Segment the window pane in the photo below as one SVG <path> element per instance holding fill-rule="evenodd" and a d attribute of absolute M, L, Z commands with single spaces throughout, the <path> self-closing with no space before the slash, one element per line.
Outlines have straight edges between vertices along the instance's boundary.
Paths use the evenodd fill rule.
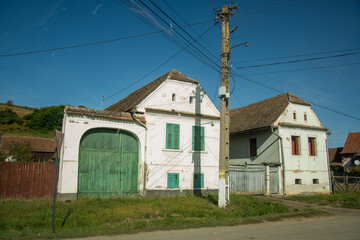
<path fill-rule="evenodd" d="M 256 138 L 252 138 L 251 140 L 250 138 L 250 157 L 256 157 L 257 155 L 257 145 Z"/>
<path fill-rule="evenodd" d="M 299 153 L 299 137 L 297 136 L 293 136 L 291 137 L 292 147 L 292 155 L 299 155 L 300 151 Z"/>

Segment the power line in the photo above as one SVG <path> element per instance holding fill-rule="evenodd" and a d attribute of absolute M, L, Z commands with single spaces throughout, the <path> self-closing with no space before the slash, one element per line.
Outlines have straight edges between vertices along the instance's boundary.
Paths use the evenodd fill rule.
<path fill-rule="evenodd" d="M 302 62 L 312 61 L 324 59 L 341 57 L 348 56 L 352 55 L 359 54 L 360 52 L 354 52 L 352 53 L 346 53 L 342 54 L 334 55 L 323 57 L 310 58 L 306 59 L 295 60 L 284 62 L 280 62 L 264 64 L 254 65 L 250 66 L 238 67 L 234 68 L 236 69 L 253 68 L 267 66 L 279 65 L 284 64 L 289 64 L 293 63 Z"/>
<path fill-rule="evenodd" d="M 166 0 L 161 0 L 180 18 L 186 25 L 188 25 L 187 21 L 168 3 L 167 2 Z M 217 52 L 205 39 L 201 37 L 200 39 L 203 40 L 203 41 L 213 52 L 215 54 L 219 56 L 220 56 L 220 53 Z M 190 28 L 198 37 L 199 35 L 195 29 L 191 27 Z M 213 55 L 211 56 L 214 56 L 216 58 L 218 57 Z"/>
<path fill-rule="evenodd" d="M 188 45 L 183 48 L 175 54 L 173 55 L 158 66 L 148 73 L 146 74 L 142 77 L 124 88 L 109 96 L 103 99 L 105 100 L 109 99 L 118 94 L 129 88 L 142 80 L 151 74 L 164 65 L 170 61 L 182 52 L 189 46 L 190 46 L 190 42 Z M 213 28 L 217 23 L 216 23 L 213 25 L 205 31 L 200 35 L 198 36 L 200 37 L 202 36 Z"/>
<path fill-rule="evenodd" d="M 94 42 L 87 43 L 68 46 L 63 47 L 59 47 L 48 49 L 30 51 L 24 52 L 14 53 L 4 54 L 0 55 L 0 57 L 9 57 L 14 56 L 25 55 L 41 53 L 55 51 L 69 49 L 84 47 L 103 44 L 120 41 L 135 38 L 147 36 L 159 33 L 165 32 L 171 30 L 161 30 L 157 31 L 146 33 L 129 36 L 118 38 L 113 39 Z M 183 26 L 184 27 L 188 27 L 205 23 L 212 21 L 214 21 L 214 19 L 211 19 L 207 20 L 196 23 Z"/>
<path fill-rule="evenodd" d="M 360 64 L 360 62 L 356 62 L 358 63 L 343 64 L 327 66 L 316 67 L 310 68 L 303 68 L 299 69 L 285 70 L 279 71 L 265 72 L 261 72 L 255 73 L 245 74 L 245 76 L 254 75 L 275 74 L 273 73 L 284 73 L 288 72 L 303 71 L 312 70 L 328 68 L 338 67 L 349 66 L 356 65 Z"/>
<path fill-rule="evenodd" d="M 204 47 L 194 38 L 178 24 L 168 15 L 160 8 L 156 5 L 153 1 L 149 0 L 157 9 L 173 22 L 187 35 L 193 40 L 197 43 L 204 49 L 211 54 L 208 50 Z M 194 46 L 195 48 L 216 66 L 220 68 L 220 66 L 216 63 L 209 57 L 196 47 Z M 158 17 L 166 24 L 169 26 L 169 24 L 165 21 L 157 14 L 152 10 L 141 0 L 138 0 L 151 11 Z M 189 42 L 189 40 L 188 40 L 180 34 L 175 30 L 175 32 L 179 34 L 185 41 Z M 219 60 L 218 58 L 217 60 Z"/>
<path fill-rule="evenodd" d="M 216 71 L 218 71 L 219 66 L 205 54 L 200 50 L 193 44 L 188 41 L 190 40 L 187 39 L 177 31 L 171 28 L 173 27 L 169 24 L 161 17 L 142 1 L 138 0 L 141 4 L 147 8 L 148 10 L 144 9 L 136 0 L 132 1 L 127 1 L 132 5 L 140 10 L 145 10 L 152 17 L 150 13 L 151 12 L 159 19 L 164 23 L 177 34 L 181 37 L 180 41 L 185 45 L 180 44 L 180 48 L 187 44 L 185 43 L 191 43 L 189 47 L 194 53 L 187 51 L 190 54 L 211 68 Z M 176 44 L 179 45 L 178 40 L 173 39 L 173 40 L 172 40 L 165 35 L 162 36 L 164 36 Z M 210 60 L 215 66 L 208 62 L 204 59 L 202 57 L 204 56 Z M 142 20 L 151 27 L 151 24 L 147 23 L 147 20 Z M 114 1 L 119 4 L 120 3 L 116 0 Z M 135 15 L 140 18 L 141 18 L 141 16 Z"/>
<path fill-rule="evenodd" d="M 245 80 L 253 83 L 264 87 L 272 90 L 283 94 L 284 92 L 275 88 L 268 86 L 264 84 L 260 83 L 256 81 L 245 77 L 234 73 L 232 73 L 233 75 L 241 78 Z M 360 120 L 360 118 L 352 116 L 348 114 L 340 112 L 336 110 L 331 109 L 327 107 L 320 105 L 310 101 L 307 101 L 311 104 L 329 111 L 345 116 L 356 120 Z"/>
<path fill-rule="evenodd" d="M 350 49 L 339 50 L 331 51 L 322 52 L 312 53 L 302 54 L 287 56 L 277 57 L 265 58 L 259 59 L 255 59 L 243 60 L 234 62 L 232 63 L 245 62 L 250 62 L 263 61 L 279 59 L 292 58 L 297 57 L 308 56 L 317 55 L 328 54 L 332 53 L 345 52 L 357 50 L 360 50 L 360 48 L 354 48 Z"/>

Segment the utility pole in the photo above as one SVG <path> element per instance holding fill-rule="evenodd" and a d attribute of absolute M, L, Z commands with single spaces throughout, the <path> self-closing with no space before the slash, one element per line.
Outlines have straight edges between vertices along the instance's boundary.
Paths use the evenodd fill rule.
<path fill-rule="evenodd" d="M 230 56 L 229 39 L 229 16 L 232 15 L 234 10 L 237 9 L 237 6 L 231 7 L 224 5 L 221 10 L 217 10 L 217 14 L 222 21 L 222 39 L 221 46 L 222 50 L 221 59 L 221 85 L 219 91 L 219 96 L 221 100 L 220 111 L 220 148 L 219 171 L 219 185 L 218 206 L 223 209 L 229 202 L 229 167 L 228 163 L 229 157 L 229 126 L 230 122 L 229 113 L 229 101 L 230 97 L 229 88 L 229 60 Z"/>

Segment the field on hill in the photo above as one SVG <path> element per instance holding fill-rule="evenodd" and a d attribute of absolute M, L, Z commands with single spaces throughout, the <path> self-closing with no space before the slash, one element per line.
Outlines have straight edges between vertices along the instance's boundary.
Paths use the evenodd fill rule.
<path fill-rule="evenodd" d="M 0 103 L 0 111 L 8 109 L 12 109 L 12 111 L 18 114 L 18 116 L 22 117 L 33 112 L 34 109 L 29 107 L 25 107 L 13 105 L 8 105 L 4 103 Z"/>

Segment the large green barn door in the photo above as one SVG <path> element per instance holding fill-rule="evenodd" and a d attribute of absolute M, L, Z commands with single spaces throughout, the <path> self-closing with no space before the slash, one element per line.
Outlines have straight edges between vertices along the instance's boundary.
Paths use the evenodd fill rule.
<path fill-rule="evenodd" d="M 112 129 L 92 129 L 85 133 L 80 143 L 78 179 L 78 197 L 100 197 L 105 198 L 114 197 L 133 196 L 137 194 L 138 166 L 138 143 L 134 136 L 126 132 Z"/>

